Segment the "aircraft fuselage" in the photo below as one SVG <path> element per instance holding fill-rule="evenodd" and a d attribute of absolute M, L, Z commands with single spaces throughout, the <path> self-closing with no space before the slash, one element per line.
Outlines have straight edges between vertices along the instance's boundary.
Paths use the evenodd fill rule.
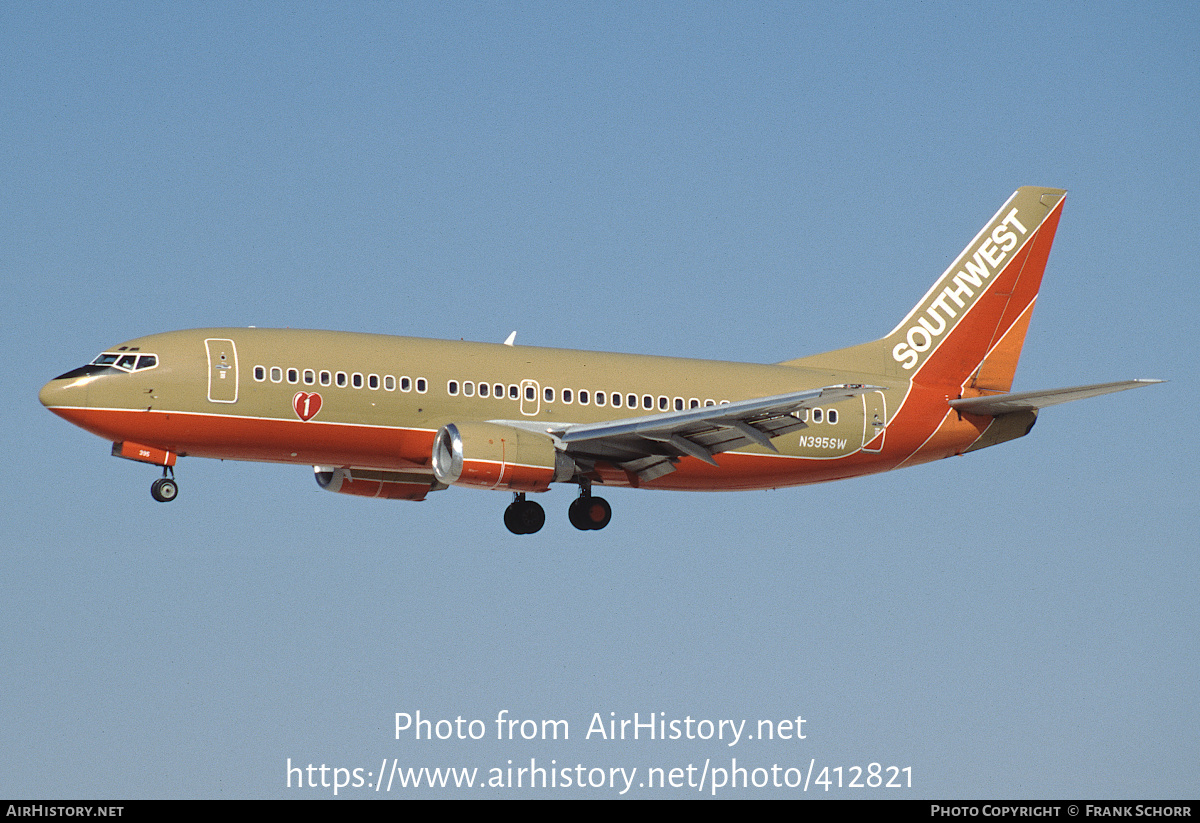
<path fill-rule="evenodd" d="M 924 390 L 888 377 L 777 365 L 749 364 L 322 331 L 220 328 L 173 332 L 134 339 L 107 352 L 155 355 L 154 367 L 128 372 L 112 367 L 91 367 L 99 373 L 67 375 L 47 383 L 40 400 L 63 418 L 109 441 L 138 443 L 180 456 L 428 472 L 434 435 L 444 425 L 462 420 L 511 421 L 537 429 L 564 423 L 588 423 L 688 409 L 842 383 L 871 383 L 881 388 L 806 411 L 806 428 L 774 440 L 778 454 L 758 444 L 720 455 L 717 466 L 686 456 L 671 474 L 645 482 L 613 466 L 596 466 L 597 480 L 606 484 L 685 490 L 773 488 L 847 477 L 943 457 L 968 449 L 991 419 L 953 420 L 952 435 L 921 449 L 950 413 L 944 401 L 959 394 L 958 386 Z M 902 429 L 890 427 L 889 415 L 913 421 Z M 887 428 L 878 449 L 863 450 Z M 903 413 L 902 404 L 925 414 Z"/>

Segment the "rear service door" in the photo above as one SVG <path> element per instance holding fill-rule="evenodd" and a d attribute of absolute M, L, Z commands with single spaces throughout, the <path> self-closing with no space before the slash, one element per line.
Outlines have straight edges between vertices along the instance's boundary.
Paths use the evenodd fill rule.
<path fill-rule="evenodd" d="M 872 391 L 862 395 L 864 407 L 863 451 L 871 453 L 877 453 L 881 451 L 884 445 L 886 416 L 886 402 L 882 391 Z"/>

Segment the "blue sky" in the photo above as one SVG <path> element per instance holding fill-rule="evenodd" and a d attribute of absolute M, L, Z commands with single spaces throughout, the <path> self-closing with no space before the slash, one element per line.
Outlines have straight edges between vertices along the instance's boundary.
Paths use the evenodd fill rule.
<path fill-rule="evenodd" d="M 912 789 L 833 789 L 833 797 L 1195 797 L 1197 790 L 1197 438 L 1186 418 L 1196 404 L 1194 254 L 1200 187 L 1200 17 L 1193 4 L 927 4 L 905 11 L 874 4 L 8 4 L 0 8 L 0 208 L 9 368 L 0 380 L 10 405 L 2 435 L 11 464 L 0 533 L 0 745 L 7 754 L 0 797 L 329 797 L 330 790 L 287 788 L 286 762 L 376 770 L 386 757 L 415 767 L 543 765 L 636 768 L 697 766 L 912 767 Z M 1014 389 L 1029 390 L 1146 376 L 1169 384 L 1045 410 L 1030 437 L 962 458 L 833 485 L 744 494 L 606 493 L 615 515 L 603 533 L 576 533 L 564 517 L 572 487 L 545 494 L 548 524 L 535 538 L 514 538 L 500 524 L 506 496 L 452 488 L 419 504 L 374 502 L 321 492 L 306 468 L 183 460 L 180 500 L 163 507 L 147 494 L 153 468 L 108 457 L 108 445 L 48 414 L 35 399 L 40 384 L 125 338 L 209 325 L 293 326 L 499 341 L 515 328 L 522 344 L 773 362 L 871 339 L 889 331 L 1015 188 L 1028 183 L 1070 190 Z M 605 742 L 584 737 L 593 715 L 747 720 L 805 717 L 806 740 Z M 570 741 L 419 741 L 393 732 L 396 712 L 428 717 L 568 719 Z M 610 788 L 532 791 L 535 797 L 617 796 Z M 770 787 L 724 791 L 724 796 L 801 796 Z M 528 791 L 472 789 L 431 796 L 517 796 Z M 632 796 L 685 797 L 696 790 L 633 788 Z"/>

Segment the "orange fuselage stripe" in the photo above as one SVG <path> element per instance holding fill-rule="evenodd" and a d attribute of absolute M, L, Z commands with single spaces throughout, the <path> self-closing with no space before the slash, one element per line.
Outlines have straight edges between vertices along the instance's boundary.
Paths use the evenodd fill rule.
<path fill-rule="evenodd" d="M 235 460 L 368 468 L 397 471 L 429 468 L 435 432 L 423 429 L 238 416 L 234 414 L 202 414 L 172 411 L 56 407 L 50 410 L 74 424 L 107 440 L 145 443 L 180 455 Z M 945 413 L 948 393 L 944 388 L 929 390 L 913 387 L 900 412 L 889 424 L 885 447 L 878 453 L 857 451 L 841 457 L 815 458 L 752 452 L 729 452 L 717 455 L 718 468 L 687 456 L 681 459 L 675 472 L 645 483 L 616 468 L 598 468 L 597 475 L 606 484 L 677 490 L 753 490 L 807 484 L 869 474 L 961 453 L 977 438 L 987 420 Z"/>

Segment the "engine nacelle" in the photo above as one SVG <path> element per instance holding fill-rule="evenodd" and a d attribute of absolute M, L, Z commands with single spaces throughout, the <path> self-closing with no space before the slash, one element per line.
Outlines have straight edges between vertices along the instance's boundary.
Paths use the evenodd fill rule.
<path fill-rule="evenodd" d="M 551 436 L 502 424 L 471 422 L 448 424 L 439 430 L 434 440 L 432 461 L 435 477 L 442 483 L 521 492 L 547 491 L 551 482 L 567 482 L 574 476 L 576 468 L 573 460 L 557 450 Z"/>
<path fill-rule="evenodd" d="M 333 492 L 378 498 L 420 501 L 435 487 L 440 488 L 428 474 L 396 472 L 321 466 L 314 466 L 315 479 L 320 487 Z"/>

